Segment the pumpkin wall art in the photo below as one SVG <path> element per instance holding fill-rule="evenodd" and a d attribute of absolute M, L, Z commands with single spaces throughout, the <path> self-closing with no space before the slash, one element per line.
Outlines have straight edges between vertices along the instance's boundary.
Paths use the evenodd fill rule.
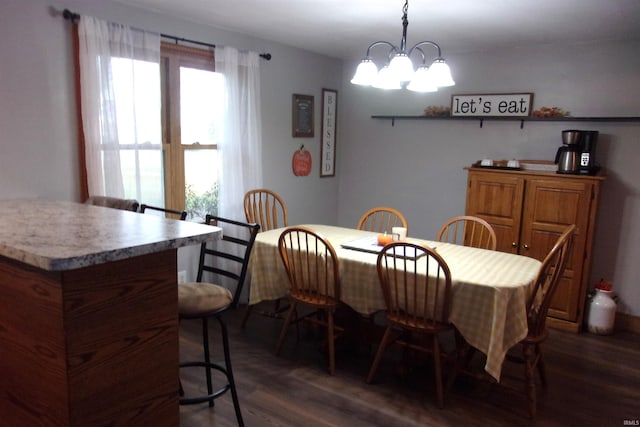
<path fill-rule="evenodd" d="M 312 158 L 310 152 L 304 148 L 304 145 L 301 145 L 300 149 L 294 152 L 292 160 L 292 164 L 293 172 L 295 176 L 307 176 L 310 174 L 312 167 Z"/>

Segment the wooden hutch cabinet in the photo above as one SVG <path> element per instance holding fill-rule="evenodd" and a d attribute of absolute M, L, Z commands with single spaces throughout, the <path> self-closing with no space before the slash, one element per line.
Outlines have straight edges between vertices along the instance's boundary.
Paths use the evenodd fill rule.
<path fill-rule="evenodd" d="M 605 176 L 568 175 L 546 172 L 494 169 L 470 167 L 468 171 L 468 182 L 466 202 L 466 214 L 478 216 L 489 222 L 495 230 L 497 238 L 497 250 L 524 255 L 542 260 L 566 227 L 574 223 L 577 228 L 572 252 L 564 274 L 550 306 L 547 322 L 549 326 L 578 333 L 581 327 L 591 264 L 592 247 L 600 185 Z"/>

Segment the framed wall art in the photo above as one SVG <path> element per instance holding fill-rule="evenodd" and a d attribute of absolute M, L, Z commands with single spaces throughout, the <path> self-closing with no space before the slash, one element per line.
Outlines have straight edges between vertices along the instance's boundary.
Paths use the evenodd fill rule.
<path fill-rule="evenodd" d="M 310 95 L 293 94 L 292 103 L 292 137 L 314 137 L 314 97 Z"/>
<path fill-rule="evenodd" d="M 533 93 L 525 93 L 479 94 L 470 94 L 452 95 L 451 106 L 451 116 L 495 117 L 526 117 L 531 115 L 531 109 L 533 97 Z"/>
<path fill-rule="evenodd" d="M 336 140 L 337 110 L 337 90 L 326 89 L 322 89 L 322 109 L 321 132 L 320 171 L 320 177 L 330 177 L 335 176 Z"/>

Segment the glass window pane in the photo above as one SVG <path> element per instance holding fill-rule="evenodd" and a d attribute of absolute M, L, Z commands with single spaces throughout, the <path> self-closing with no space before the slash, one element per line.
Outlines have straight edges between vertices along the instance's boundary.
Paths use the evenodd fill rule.
<path fill-rule="evenodd" d="M 181 127 L 181 143 L 190 145 L 195 143 L 206 144 L 218 144 L 220 136 L 220 126 L 219 121 L 222 116 L 222 108 L 223 78 L 222 74 L 193 68 L 180 67 L 180 105 Z"/>
<path fill-rule="evenodd" d="M 124 189 L 124 197 L 134 199 L 147 204 L 163 206 L 164 202 L 161 108 L 160 68 L 158 63 L 122 58 L 111 58 L 115 107 L 117 119 L 117 143 L 120 148 L 120 167 Z"/>
<path fill-rule="evenodd" d="M 218 170 L 218 151 L 214 149 L 185 149 L 184 154 L 186 209 L 189 213 L 188 219 L 195 221 L 204 220 L 206 214 L 216 215 L 218 203 L 218 186 L 217 182 Z"/>
<path fill-rule="evenodd" d="M 118 141 L 120 145 L 149 143 L 159 145 L 161 144 L 161 108 L 160 75 L 159 64 L 144 61 L 121 58 L 112 58 L 112 66 L 114 90 L 118 128 Z"/>
<path fill-rule="evenodd" d="M 164 180 L 162 168 L 163 160 L 161 147 L 155 149 L 137 150 L 120 150 L 120 157 L 123 182 L 125 193 L 125 198 L 132 198 L 136 199 L 140 202 L 156 206 L 164 206 L 164 188 L 163 184 Z"/>

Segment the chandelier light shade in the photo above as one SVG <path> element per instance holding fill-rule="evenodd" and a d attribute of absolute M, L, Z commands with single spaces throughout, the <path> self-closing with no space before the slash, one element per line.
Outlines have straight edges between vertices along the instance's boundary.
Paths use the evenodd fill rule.
<path fill-rule="evenodd" d="M 440 87 L 456 85 L 451 75 L 450 69 L 442 55 L 439 45 L 432 41 L 420 41 L 407 50 L 406 41 L 408 22 L 408 0 L 404 1 L 402 22 L 403 28 L 401 42 L 399 47 L 387 41 L 377 41 L 368 46 L 365 57 L 358 66 L 350 83 L 365 86 L 371 86 L 383 89 L 400 89 L 406 85 L 406 89 L 417 92 L 434 92 Z M 380 45 L 387 46 L 389 50 L 387 63 L 379 70 L 370 55 L 372 48 Z M 437 55 L 430 65 L 427 64 L 427 58 L 422 46 L 431 46 L 437 50 Z M 411 56 L 414 52 L 418 53 L 422 61 L 415 71 Z"/>
<path fill-rule="evenodd" d="M 375 75 L 371 86 L 382 89 L 388 89 L 390 90 L 401 89 L 400 81 L 397 78 L 390 65 L 386 65 Z"/>
<path fill-rule="evenodd" d="M 406 87 L 406 89 L 411 91 L 418 92 L 433 92 L 437 91 L 438 87 L 433 83 L 433 79 L 431 73 L 429 69 L 426 65 L 420 65 L 416 71 L 410 83 Z"/>
<path fill-rule="evenodd" d="M 373 84 L 377 77 L 378 71 L 377 67 L 374 62 L 370 59 L 363 59 L 357 68 L 356 73 L 350 82 L 358 85 L 369 86 Z"/>
<path fill-rule="evenodd" d="M 434 82 L 440 87 L 452 86 L 456 84 L 455 83 L 452 78 L 449 67 L 443 58 L 438 58 L 434 60 L 430 68 L 430 74 Z"/>
<path fill-rule="evenodd" d="M 389 67 L 394 78 L 395 79 L 400 82 L 405 82 L 410 81 L 413 77 L 414 71 L 413 64 L 407 54 L 403 53 L 399 53 L 394 56 L 389 63 Z"/>

